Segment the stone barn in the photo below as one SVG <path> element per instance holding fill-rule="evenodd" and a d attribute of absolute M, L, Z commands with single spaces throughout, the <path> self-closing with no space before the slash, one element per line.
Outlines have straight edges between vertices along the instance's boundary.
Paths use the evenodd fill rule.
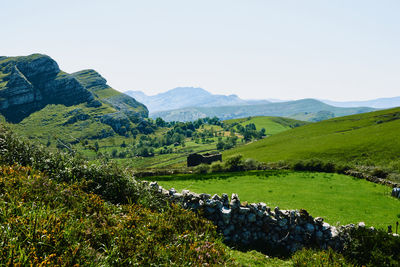
<path fill-rule="evenodd" d="M 202 155 L 197 153 L 192 153 L 194 154 L 190 154 L 187 158 L 187 166 L 190 167 L 199 165 L 203 163 L 206 164 L 210 164 L 213 162 L 218 161 L 222 161 L 222 155 L 220 154 L 213 154 L 207 153 Z"/>

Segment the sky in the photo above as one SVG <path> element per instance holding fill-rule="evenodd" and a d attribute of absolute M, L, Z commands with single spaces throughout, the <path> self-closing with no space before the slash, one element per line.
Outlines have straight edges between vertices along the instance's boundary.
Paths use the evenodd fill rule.
<path fill-rule="evenodd" d="M 182 86 L 201 87 L 215 94 L 235 94 L 245 99 L 290 99 L 313 98 L 337 100 L 362 100 L 400 95 L 400 1 L 396 0 L 243 0 L 126 0 L 79 0 L 60 1 L 48 0 L 0 0 L 1 12 L 1 23 L 0 56 L 28 55 L 34 53 L 47 54 L 57 61 L 61 69 L 70 73 L 84 69 L 94 69 L 107 79 L 109 85 L 120 91 L 139 90 L 151 95 Z"/>

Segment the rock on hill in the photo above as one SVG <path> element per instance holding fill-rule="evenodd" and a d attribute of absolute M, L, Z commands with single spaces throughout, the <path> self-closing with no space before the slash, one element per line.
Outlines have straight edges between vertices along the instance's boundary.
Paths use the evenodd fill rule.
<path fill-rule="evenodd" d="M 32 113 L 41 109 L 48 104 L 63 104 L 69 106 L 85 102 L 89 102 L 94 100 L 93 94 L 83 86 L 71 75 L 61 72 L 56 62 L 49 57 L 38 54 L 25 57 L 2 57 L 0 60 L 0 111 L 6 118 L 9 122 L 18 122 L 28 116 Z"/>
<path fill-rule="evenodd" d="M 93 70 L 85 70 L 70 74 L 61 71 L 57 63 L 48 56 L 40 54 L 34 54 L 29 56 L 13 57 L 0 57 L 0 113 L 9 122 L 26 128 L 30 131 L 39 126 L 48 127 L 49 132 L 56 131 L 62 127 L 66 128 L 71 127 L 69 132 L 80 129 L 91 129 L 95 132 L 90 137 L 99 138 L 115 134 L 125 135 L 130 131 L 137 128 L 146 128 L 146 120 L 148 113 L 147 107 L 132 98 L 113 89 L 107 85 L 107 81 L 100 74 Z"/>
<path fill-rule="evenodd" d="M 270 103 L 265 100 L 251 101 L 253 100 L 244 100 L 235 95 L 215 95 L 201 88 L 189 87 L 177 87 L 179 88 L 172 89 L 166 92 L 151 96 L 148 96 L 144 93 L 140 91 L 127 91 L 125 93 L 144 103 L 149 109 L 151 113 L 188 107 L 210 107 L 217 106 L 240 105 L 245 105 L 257 103 L 261 104 Z"/>

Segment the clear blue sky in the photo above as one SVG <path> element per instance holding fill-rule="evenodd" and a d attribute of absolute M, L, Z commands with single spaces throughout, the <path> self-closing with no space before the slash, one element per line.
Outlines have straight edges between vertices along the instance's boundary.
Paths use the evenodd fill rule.
<path fill-rule="evenodd" d="M 400 1 L 340 0 L 186 0 L 99 1 L 10 0 L 1 2 L 1 26 L 0 55 L 8 56 L 44 53 L 54 58 L 63 70 L 72 72 L 87 68 L 96 69 L 108 80 L 109 84 L 120 91 L 141 90 L 148 94 L 154 94 L 179 86 L 200 86 L 214 93 L 227 94 L 237 94 L 243 98 L 267 98 L 296 99 L 310 97 L 337 100 L 357 100 L 400 95 Z"/>

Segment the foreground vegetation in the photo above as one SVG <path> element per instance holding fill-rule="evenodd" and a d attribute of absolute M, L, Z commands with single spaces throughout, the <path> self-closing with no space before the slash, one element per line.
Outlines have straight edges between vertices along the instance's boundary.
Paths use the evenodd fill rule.
<path fill-rule="evenodd" d="M 174 264 L 183 265 L 190 262 L 194 265 L 208 264 L 221 265 L 228 263 L 229 259 L 212 223 L 200 218 L 189 212 L 173 206 L 160 213 L 139 205 L 114 205 L 104 202 L 98 195 L 85 193 L 79 185 L 60 184 L 29 167 L 11 166 L 13 167 L 0 167 L 0 185 L 1 189 L 0 206 L 1 211 L 0 215 L 2 243 L 0 262 L 7 265 L 18 264 L 22 265 L 35 264 L 62 265 L 71 266 L 75 264 L 88 265 L 125 265 Z"/>
<path fill-rule="evenodd" d="M 156 180 L 165 188 L 173 187 L 179 191 L 185 189 L 199 193 L 219 194 L 226 193 L 230 195 L 236 192 L 242 201 L 250 203 L 264 202 L 271 207 L 278 206 L 282 209 L 305 209 L 314 216 L 323 217 L 329 224 L 346 224 L 364 221 L 367 225 L 387 229 L 388 225 L 395 225 L 396 221 L 400 221 L 400 201 L 390 196 L 391 191 L 389 187 L 368 182 L 364 180 L 338 174 L 328 173 L 297 172 L 283 170 L 279 171 L 262 171 L 202 174 L 163 176 L 150 178 Z"/>
<path fill-rule="evenodd" d="M 284 161 L 293 163 L 307 159 L 315 159 L 340 165 L 344 164 L 354 168 L 374 171 L 376 169 L 381 170 L 382 178 L 386 177 L 390 179 L 400 181 L 400 139 L 398 133 L 400 130 L 400 108 L 391 109 L 343 117 L 331 119 L 326 121 L 310 124 L 277 134 L 256 142 L 229 150 L 222 154 L 225 158 L 235 154 L 241 154 L 246 158 L 253 158 L 259 161 L 266 162 L 275 162 Z"/>

